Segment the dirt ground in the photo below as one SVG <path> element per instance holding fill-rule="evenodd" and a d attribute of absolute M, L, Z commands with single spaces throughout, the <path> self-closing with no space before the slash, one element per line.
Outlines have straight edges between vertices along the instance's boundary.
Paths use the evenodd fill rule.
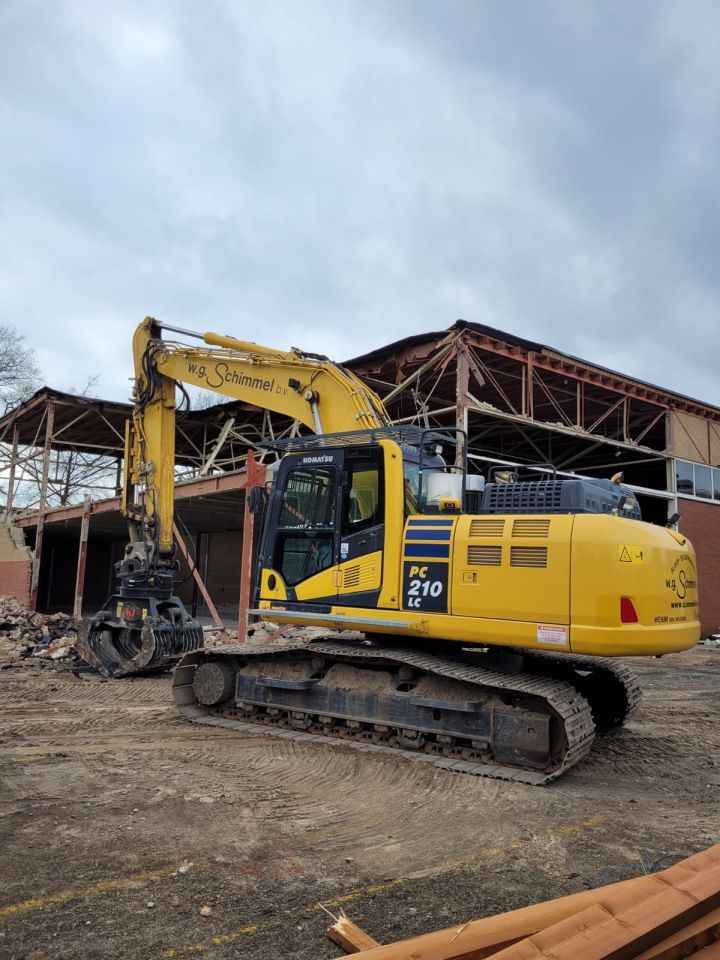
<path fill-rule="evenodd" d="M 0 671 L 0 958 L 187 958 L 335 958 L 343 952 L 327 940 L 324 930 L 341 907 L 379 941 L 385 942 L 665 866 L 720 839 L 720 651 L 698 650 L 660 660 L 635 661 L 646 695 L 638 717 L 623 731 L 596 743 L 592 756 L 554 785 L 538 788 L 480 779 L 382 755 L 361 754 L 344 745 L 303 743 L 196 727 L 174 715 L 169 675 L 116 682 L 27 664 Z"/>

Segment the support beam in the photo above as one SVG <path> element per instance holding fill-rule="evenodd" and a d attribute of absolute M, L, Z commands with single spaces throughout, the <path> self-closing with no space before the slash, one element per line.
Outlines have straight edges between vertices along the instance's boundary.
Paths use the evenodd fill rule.
<path fill-rule="evenodd" d="M 82 613 L 82 608 L 87 552 L 87 548 L 91 510 L 91 499 L 88 494 L 84 498 L 76 574 L 73 614 L 75 618 L 80 618 Z"/>
<path fill-rule="evenodd" d="M 568 427 L 573 427 L 573 423 L 571 419 L 565 411 L 560 405 L 549 387 L 540 376 L 536 376 L 536 381 L 538 385 L 560 417 Z"/>
<path fill-rule="evenodd" d="M 509 396 L 488 366 L 482 360 L 477 353 L 473 357 L 472 353 L 469 353 L 471 366 L 476 377 L 480 385 L 484 386 L 486 382 L 489 382 L 505 403 L 509 412 L 518 415 L 518 411 Z"/>
<path fill-rule="evenodd" d="M 55 407 L 54 399 L 48 399 L 45 412 L 45 439 L 43 453 L 39 506 L 36 537 L 32 570 L 29 609 L 33 611 L 36 609 L 42 551 L 42 547 L 45 519 L 47 511 L 47 492 L 51 446 L 53 434 Z"/>
<path fill-rule="evenodd" d="M 657 424 L 660 419 L 665 418 L 668 410 L 662 409 L 647 425 L 637 437 L 633 438 L 633 443 L 639 444 L 640 442 L 653 427 Z"/>
<path fill-rule="evenodd" d="M 266 469 L 264 465 L 258 464 L 253 453 L 249 451 L 246 465 L 247 479 L 245 498 L 239 598 L 237 638 L 239 644 L 246 642 L 248 629 L 248 611 L 251 606 L 251 597 L 253 577 L 253 559 L 254 517 L 249 508 L 249 497 L 252 487 L 264 484 L 266 477 Z"/>
<path fill-rule="evenodd" d="M 608 417 L 612 413 L 625 403 L 626 399 L 623 395 L 599 416 L 587 430 L 587 433 L 594 434 L 596 428 L 602 424 Z M 627 443 L 627 436 L 623 436 L 623 441 Z"/>
<path fill-rule="evenodd" d="M 456 359 L 456 428 L 463 430 L 467 439 L 468 429 L 468 401 L 470 365 L 467 346 L 462 338 L 457 342 Z M 463 467 L 463 441 L 458 440 L 456 447 L 455 466 Z"/>
<path fill-rule="evenodd" d="M 388 394 L 382 399 L 385 407 L 400 393 L 406 389 L 428 370 L 437 364 L 451 352 L 453 348 L 453 340 L 447 341 L 447 340 L 438 345 L 438 350 L 419 369 L 402 381 Z"/>
<path fill-rule="evenodd" d="M 535 356 L 534 352 L 530 351 L 527 356 L 527 401 L 527 408 L 524 412 L 530 419 L 534 419 L 534 360 Z"/>
<path fill-rule="evenodd" d="M 214 622 L 224 637 L 225 641 L 230 643 L 230 638 L 202 579 L 194 561 L 190 556 L 182 536 L 174 520 L 173 522 L 173 531 L 175 540 L 192 573 Z"/>
<path fill-rule="evenodd" d="M 9 472 L 5 517 L 5 523 L 11 524 L 12 507 L 13 503 L 15 480 L 15 476 L 18 452 L 18 428 L 16 423 L 13 429 L 13 436 L 11 456 Z"/>
<path fill-rule="evenodd" d="M 235 422 L 235 417 L 228 417 L 222 427 L 216 442 L 212 450 L 199 471 L 198 476 L 202 477 L 208 474 L 214 463 L 220 451 L 224 445 L 231 430 Z"/>

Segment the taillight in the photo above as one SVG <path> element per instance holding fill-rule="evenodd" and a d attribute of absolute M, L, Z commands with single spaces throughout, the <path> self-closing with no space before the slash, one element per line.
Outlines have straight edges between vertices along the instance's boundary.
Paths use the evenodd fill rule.
<path fill-rule="evenodd" d="M 628 597 L 620 597 L 620 615 L 621 623 L 637 623 L 639 619 L 632 600 Z"/>

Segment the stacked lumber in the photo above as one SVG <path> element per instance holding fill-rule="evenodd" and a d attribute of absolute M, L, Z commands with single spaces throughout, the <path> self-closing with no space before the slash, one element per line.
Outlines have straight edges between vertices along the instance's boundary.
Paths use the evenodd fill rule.
<path fill-rule="evenodd" d="M 680 960 L 689 956 L 702 960 L 720 960 L 720 843 L 662 871 L 441 930 L 384 946 L 378 944 L 344 915 L 328 931 L 329 937 L 360 960 L 483 960 L 489 956 L 497 960 Z"/>

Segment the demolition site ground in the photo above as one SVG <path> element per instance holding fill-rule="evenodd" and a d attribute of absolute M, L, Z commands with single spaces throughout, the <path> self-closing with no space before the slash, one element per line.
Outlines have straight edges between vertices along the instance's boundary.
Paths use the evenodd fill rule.
<path fill-rule="evenodd" d="M 544 789 L 475 778 L 384 755 L 360 753 L 344 744 L 298 742 L 191 725 L 175 714 L 168 675 L 107 682 L 90 673 L 58 672 L 58 665 L 27 660 L 4 667 L 0 675 L 0 843 L 1 857 L 0 948 L 1 958 L 209 958 L 333 958 L 343 952 L 325 938 L 325 930 L 342 908 L 381 943 L 664 867 L 720 839 L 720 652 L 700 648 L 674 657 L 634 661 L 646 695 L 638 716 L 622 732 L 598 741 L 590 757 L 560 780 Z"/>

